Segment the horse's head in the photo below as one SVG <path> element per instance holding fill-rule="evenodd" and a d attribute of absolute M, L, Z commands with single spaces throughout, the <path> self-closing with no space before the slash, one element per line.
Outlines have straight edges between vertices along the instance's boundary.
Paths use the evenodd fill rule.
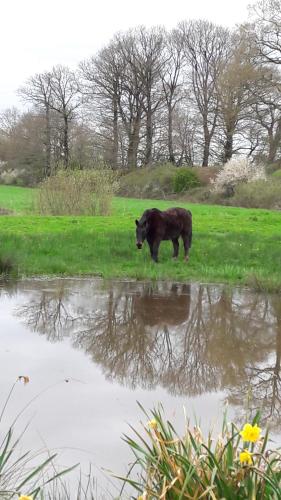
<path fill-rule="evenodd" d="M 142 249 L 142 245 L 146 238 L 147 232 L 147 222 L 148 221 L 144 220 L 139 221 L 137 220 L 135 221 L 136 225 L 136 245 L 138 249 Z"/>

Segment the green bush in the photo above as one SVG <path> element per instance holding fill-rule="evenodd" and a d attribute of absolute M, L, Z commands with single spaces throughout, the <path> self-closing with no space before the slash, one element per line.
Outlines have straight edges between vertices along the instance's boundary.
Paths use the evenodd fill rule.
<path fill-rule="evenodd" d="M 200 186 L 200 182 L 198 177 L 196 173 L 192 170 L 187 168 L 178 168 L 173 178 L 173 189 L 175 193 L 181 193 L 193 188 Z"/>

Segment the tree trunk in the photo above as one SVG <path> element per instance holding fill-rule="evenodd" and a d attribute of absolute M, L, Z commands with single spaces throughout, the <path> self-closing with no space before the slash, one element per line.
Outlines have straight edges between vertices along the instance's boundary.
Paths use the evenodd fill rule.
<path fill-rule="evenodd" d="M 112 167 L 115 169 L 119 168 L 118 167 L 118 145 L 119 147 L 118 140 L 118 103 L 115 97 L 113 99 L 113 141 L 112 162 Z"/>
<path fill-rule="evenodd" d="M 51 135 L 50 114 L 50 109 L 48 104 L 46 107 L 45 119 L 46 117 L 46 158 L 44 172 L 44 178 L 50 177 L 51 173 Z"/>
<path fill-rule="evenodd" d="M 67 169 L 69 165 L 69 139 L 68 134 L 69 136 L 69 130 L 68 117 L 65 113 L 63 117 L 64 119 L 64 128 L 63 141 L 64 161 L 64 165 L 65 169 Z"/>
<path fill-rule="evenodd" d="M 129 169 L 132 168 L 136 168 L 137 166 L 137 158 L 139 142 L 140 122 L 140 117 L 136 117 L 134 120 L 134 124 L 132 129 L 129 135 L 128 156 L 127 157 L 127 166 Z"/>
<path fill-rule="evenodd" d="M 202 167 L 207 167 L 208 165 L 210 153 L 210 147 L 211 139 L 208 127 L 207 120 L 207 116 L 206 118 L 205 116 L 203 125 L 204 139 L 204 145 L 203 154 Z"/>
<path fill-rule="evenodd" d="M 209 158 L 210 152 L 210 140 L 206 138 L 205 138 L 204 142 L 203 157 L 202 163 L 202 167 L 208 167 Z"/>
<path fill-rule="evenodd" d="M 272 164 L 275 160 L 277 151 L 277 144 L 272 134 L 269 134 L 268 140 L 269 144 L 268 158 L 268 162 Z"/>
<path fill-rule="evenodd" d="M 146 117 L 146 145 L 145 160 L 145 164 L 147 165 L 151 164 L 152 160 L 152 150 L 153 136 L 152 117 L 152 113 L 151 104 L 148 100 L 148 103 Z"/>
<path fill-rule="evenodd" d="M 175 164 L 175 159 L 173 147 L 173 110 L 171 105 L 169 102 L 168 107 L 168 144 L 169 158 L 169 162 Z"/>
<path fill-rule="evenodd" d="M 280 145 L 281 137 L 281 122 L 279 122 L 276 130 L 274 135 L 273 128 L 268 129 L 268 140 L 269 146 L 268 157 L 268 161 L 269 163 L 273 163 L 276 159 L 277 152 Z"/>
<path fill-rule="evenodd" d="M 224 145 L 224 155 L 223 162 L 225 163 L 231 159 L 233 154 L 233 131 L 231 130 L 227 130 L 226 133 L 226 139 Z"/>

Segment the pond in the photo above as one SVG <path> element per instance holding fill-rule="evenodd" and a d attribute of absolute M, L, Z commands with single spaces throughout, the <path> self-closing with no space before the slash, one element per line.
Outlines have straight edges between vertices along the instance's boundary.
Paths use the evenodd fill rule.
<path fill-rule="evenodd" d="M 184 409 L 191 419 L 201 420 L 203 429 L 218 425 L 225 405 L 228 405 L 228 416 L 242 422 L 249 408 L 254 410 L 262 406 L 264 420 L 270 422 L 276 441 L 280 444 L 278 431 L 281 421 L 281 298 L 277 295 L 257 294 L 249 290 L 218 285 L 116 281 L 106 281 L 95 279 L 34 279 L 2 285 L 0 289 L 1 336 L 0 351 L 1 375 L 1 408 L 14 381 L 21 375 L 28 375 L 30 384 L 17 383 L 4 415 L 4 421 L 7 426 L 17 414 L 21 414 L 17 425 L 23 426 L 30 421 L 30 426 L 24 437 L 25 446 L 33 449 L 46 448 L 59 451 L 59 461 L 63 466 L 80 462 L 85 469 L 91 462 L 93 472 L 105 494 L 116 495 L 118 491 L 103 472 L 103 468 L 124 474 L 133 456 L 120 437 L 125 433 L 132 435 L 129 425 L 138 426 L 140 420 L 147 421 L 137 404 L 137 400 L 148 410 L 162 403 L 166 412 L 180 432 L 184 425 Z"/>

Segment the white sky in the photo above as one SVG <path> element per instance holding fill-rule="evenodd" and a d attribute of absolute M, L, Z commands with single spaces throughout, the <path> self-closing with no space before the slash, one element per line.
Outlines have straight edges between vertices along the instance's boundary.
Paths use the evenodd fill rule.
<path fill-rule="evenodd" d="M 27 78 L 36 73 L 51 69 L 53 65 L 60 64 L 68 65 L 74 68 L 82 60 L 96 53 L 98 49 L 108 42 L 114 33 L 141 24 L 148 26 L 157 25 L 163 25 L 169 28 L 174 27 L 180 21 L 195 18 L 204 18 L 230 27 L 247 19 L 248 13 L 247 7 L 249 0 L 178 0 L 75 0 L 25 0 L 1 0 L 0 45 L 1 49 L 0 98 L 0 110 L 13 106 L 20 106 L 20 102 L 16 94 L 17 88 L 23 84 Z"/>

